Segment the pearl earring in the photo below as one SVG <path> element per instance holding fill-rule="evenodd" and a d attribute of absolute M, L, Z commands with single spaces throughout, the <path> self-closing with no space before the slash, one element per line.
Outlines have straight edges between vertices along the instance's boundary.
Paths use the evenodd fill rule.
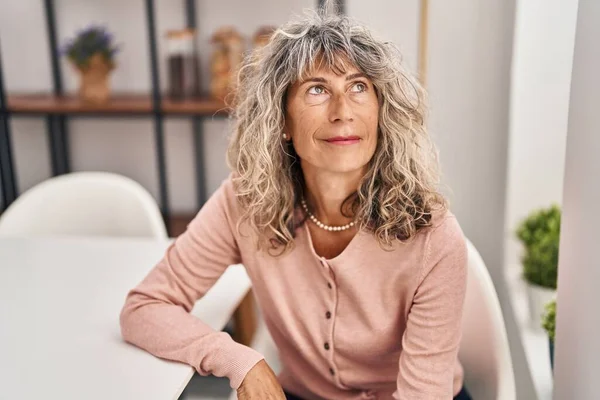
<path fill-rule="evenodd" d="M 283 133 L 283 138 L 286 139 L 287 139 L 287 134 L 285 133 Z"/>

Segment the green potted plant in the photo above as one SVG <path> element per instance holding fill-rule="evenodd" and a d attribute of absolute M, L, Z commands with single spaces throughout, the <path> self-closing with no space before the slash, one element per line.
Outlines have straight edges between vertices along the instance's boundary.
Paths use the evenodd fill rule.
<path fill-rule="evenodd" d="M 558 267 L 558 260 L 561 214 L 559 205 L 552 205 L 551 207 L 534 211 L 521 222 L 516 233 L 523 246 L 524 251 L 521 259 L 523 268 L 523 277 L 526 282 L 530 313 L 533 326 L 540 326 L 545 305 L 555 298 Z"/>
<path fill-rule="evenodd" d="M 113 37 L 105 28 L 98 26 L 91 26 L 83 30 L 79 31 L 73 39 L 69 40 L 62 50 L 62 52 L 79 73 L 80 77 L 79 95 L 83 100 L 96 103 L 105 102 L 108 98 L 110 93 L 109 82 L 109 75 L 115 66 L 115 56 L 118 51 L 118 47 L 113 42 Z"/>
<path fill-rule="evenodd" d="M 546 309 L 542 319 L 542 326 L 547 333 L 549 338 L 550 361 L 552 369 L 554 364 L 554 349 L 555 337 L 556 315 L 556 300 L 553 300 L 546 305 Z"/>

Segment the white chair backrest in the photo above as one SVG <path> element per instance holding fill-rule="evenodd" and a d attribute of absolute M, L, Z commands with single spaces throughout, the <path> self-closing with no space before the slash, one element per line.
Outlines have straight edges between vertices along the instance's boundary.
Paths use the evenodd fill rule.
<path fill-rule="evenodd" d="M 474 399 L 483 400 L 514 400 L 516 396 L 516 391 L 512 360 L 503 315 L 494 285 L 483 260 L 477 250 L 471 242 L 467 240 L 468 252 L 468 278 L 467 289 L 463 319 L 463 334 L 459 351 L 459 358 L 465 370 L 465 385 Z"/>
<path fill-rule="evenodd" d="M 167 234 L 160 211 L 153 198 L 141 185 L 133 180 L 117 174 L 102 172 L 78 172 L 51 178 L 37 185 L 21 195 L 0 217 L 0 236 L 49 236 L 66 235 L 143 237 L 166 238 Z"/>

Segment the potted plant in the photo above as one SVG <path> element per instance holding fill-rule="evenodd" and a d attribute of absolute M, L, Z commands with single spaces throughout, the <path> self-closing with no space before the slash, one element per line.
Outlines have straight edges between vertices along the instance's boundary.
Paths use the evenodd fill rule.
<path fill-rule="evenodd" d="M 554 363 L 554 349 L 556 318 L 556 300 L 553 300 L 546 305 L 546 310 L 542 320 L 542 326 L 548 334 L 549 340 L 550 359 L 552 370 Z"/>
<path fill-rule="evenodd" d="M 524 252 L 522 257 L 523 277 L 527 285 L 527 295 L 529 303 L 530 315 L 533 325 L 539 327 L 541 323 L 541 317 L 544 312 L 545 305 L 555 298 L 558 267 L 558 259 L 561 213 L 559 206 L 553 204 L 551 207 L 534 211 L 520 223 L 516 233 L 524 248 Z"/>
<path fill-rule="evenodd" d="M 115 66 L 115 55 L 118 51 L 118 47 L 114 45 L 112 35 L 105 28 L 97 26 L 91 26 L 78 32 L 77 35 L 66 44 L 62 52 L 67 58 L 79 73 L 80 79 L 79 94 L 83 100 L 96 103 L 105 102 L 108 98 L 110 93 L 109 84 L 109 75 Z"/>

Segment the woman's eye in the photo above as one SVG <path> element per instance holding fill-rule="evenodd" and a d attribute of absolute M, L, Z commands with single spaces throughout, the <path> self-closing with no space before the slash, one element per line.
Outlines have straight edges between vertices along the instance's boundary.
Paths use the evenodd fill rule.
<path fill-rule="evenodd" d="M 365 92 L 367 89 L 367 85 L 366 85 L 362 82 L 358 82 L 353 86 L 353 90 L 351 91 L 358 92 Z M 354 90 L 357 89 L 359 90 Z"/>
<path fill-rule="evenodd" d="M 308 92 L 311 94 L 315 95 L 319 95 L 325 93 L 325 89 L 321 86 L 314 86 L 310 88 Z"/>

